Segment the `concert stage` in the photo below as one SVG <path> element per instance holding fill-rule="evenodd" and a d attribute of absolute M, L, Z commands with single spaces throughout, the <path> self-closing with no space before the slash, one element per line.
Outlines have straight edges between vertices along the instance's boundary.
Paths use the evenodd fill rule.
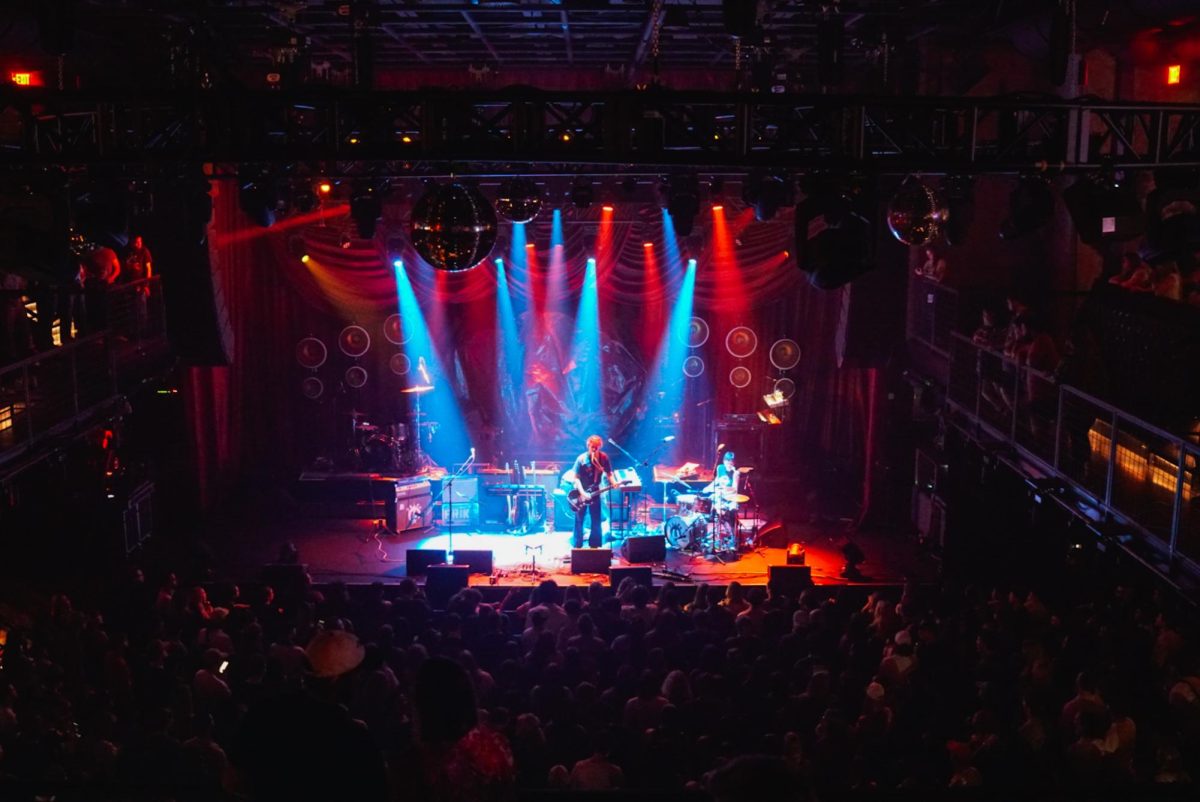
<path fill-rule="evenodd" d="M 471 574 L 470 585 L 531 586 L 544 579 L 553 579 L 561 585 L 586 585 L 594 581 L 609 582 L 604 574 L 571 574 L 571 533 L 567 531 L 539 532 L 525 535 L 455 529 L 451 534 L 440 526 L 396 535 L 377 535 L 371 520 L 298 518 L 222 528 L 225 536 L 209 541 L 231 577 L 243 582 L 257 579 L 262 566 L 273 561 L 284 543 L 293 542 L 314 583 L 341 581 L 352 584 L 398 581 L 406 577 L 406 552 L 411 549 L 447 549 L 492 552 L 494 569 L 491 574 Z M 937 561 L 919 551 L 911 538 L 897 533 L 858 533 L 853 538 L 866 557 L 860 566 L 864 579 L 853 583 L 839 576 L 845 560 L 840 549 L 845 540 L 844 525 L 791 524 L 789 541 L 802 543 L 815 585 L 898 585 L 907 580 L 930 582 L 937 577 Z M 747 585 L 766 585 L 770 566 L 786 565 L 786 548 L 762 547 L 718 559 L 668 548 L 663 563 L 637 563 L 651 566 L 656 586 L 669 579 L 679 584 L 704 582 L 722 586 L 736 580 Z M 634 565 L 621 556 L 620 542 L 613 543 L 613 568 Z M 531 570 L 535 558 L 537 571 Z"/>

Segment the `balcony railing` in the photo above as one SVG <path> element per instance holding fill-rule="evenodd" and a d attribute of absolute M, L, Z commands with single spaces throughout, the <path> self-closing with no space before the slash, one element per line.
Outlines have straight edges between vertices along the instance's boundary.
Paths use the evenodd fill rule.
<path fill-rule="evenodd" d="M 1101 512 L 1137 527 L 1172 564 L 1183 559 L 1193 571 L 1200 572 L 1200 485 L 1197 468 L 1200 461 L 1200 447 L 1122 411 L 1074 387 L 1056 383 L 1052 377 L 954 333 L 947 396 L 950 406 L 982 435 L 1006 443 L 1091 499 Z"/>
<path fill-rule="evenodd" d="M 121 377 L 128 374 L 129 368 L 166 353 L 165 320 L 160 281 L 156 278 L 115 286 L 106 296 L 103 317 L 107 325 L 96 333 L 0 368 L 0 464 L 8 463 L 47 439 L 68 433 L 76 426 L 115 401 L 121 390 Z"/>
<path fill-rule="evenodd" d="M 943 357 L 950 357 L 951 339 L 959 321 L 960 307 L 958 291 L 928 278 L 913 275 L 910 286 L 911 300 L 910 306 L 911 312 L 908 322 L 908 339 L 921 343 Z"/>

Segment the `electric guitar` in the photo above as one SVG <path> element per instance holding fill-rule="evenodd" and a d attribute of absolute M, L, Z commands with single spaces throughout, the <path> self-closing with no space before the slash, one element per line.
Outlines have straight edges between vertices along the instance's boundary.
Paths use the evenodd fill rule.
<path fill-rule="evenodd" d="M 589 498 L 584 500 L 583 495 L 578 488 L 573 488 L 568 494 L 567 501 L 573 512 L 577 514 L 581 511 L 590 503 L 592 499 L 607 492 L 621 487 L 627 485 L 632 484 L 632 480 L 628 480 L 601 488 L 593 487 L 588 492 Z"/>

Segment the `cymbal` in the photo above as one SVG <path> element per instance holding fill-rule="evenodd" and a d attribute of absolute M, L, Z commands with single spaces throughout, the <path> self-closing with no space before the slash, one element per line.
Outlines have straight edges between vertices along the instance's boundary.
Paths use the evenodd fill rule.
<path fill-rule="evenodd" d="M 738 503 L 746 503 L 750 501 L 749 496 L 742 494 L 731 494 L 723 496 L 724 501 Z"/>
<path fill-rule="evenodd" d="M 431 391 L 435 388 L 431 385 L 416 385 L 404 389 L 400 392 L 408 394 L 423 394 Z"/>
<path fill-rule="evenodd" d="M 740 467 L 736 470 L 740 473 L 745 474 L 749 473 L 756 469 L 753 467 Z"/>

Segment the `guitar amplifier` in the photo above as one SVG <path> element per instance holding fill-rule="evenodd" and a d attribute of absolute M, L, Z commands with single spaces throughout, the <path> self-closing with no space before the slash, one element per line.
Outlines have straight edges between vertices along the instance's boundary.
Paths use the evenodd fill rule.
<path fill-rule="evenodd" d="M 400 532 L 427 528 L 432 525 L 432 494 L 429 481 L 422 480 L 414 482 L 396 482 L 395 491 L 395 531 Z"/>

